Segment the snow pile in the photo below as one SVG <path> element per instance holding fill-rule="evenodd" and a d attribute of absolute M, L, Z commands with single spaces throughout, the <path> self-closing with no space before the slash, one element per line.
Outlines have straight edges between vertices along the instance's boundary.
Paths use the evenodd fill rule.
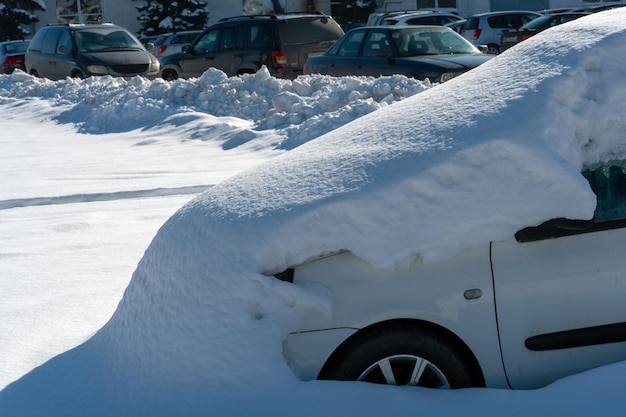
<path fill-rule="evenodd" d="M 456 79 L 391 105 L 379 105 L 394 91 L 383 87 L 382 100 L 352 96 L 366 107 L 365 116 L 219 184 L 180 209 L 161 229 L 142 258 L 114 316 L 93 338 L 77 348 L 55 358 L 0 393 L 0 407 L 16 415 L 91 416 L 296 414 L 301 415 L 398 414 L 413 410 L 446 415 L 503 415 L 514 406 L 519 415 L 537 415 L 537 409 L 525 406 L 539 400 L 543 412 L 598 413 L 597 407 L 619 397 L 624 364 L 591 372 L 602 382 L 591 403 L 573 404 L 567 389 L 581 385 L 581 375 L 536 392 L 496 394 L 489 390 L 443 392 L 327 382 L 304 383 L 297 380 L 282 359 L 281 344 L 285 335 L 297 326 L 301 307 L 313 305 L 328 312 L 330 301 L 323 294 L 272 279 L 266 275 L 330 250 L 346 249 L 381 268 L 402 268 L 417 258 L 429 263 L 455 255 L 463 249 L 510 237 L 519 229 L 554 217 L 591 218 L 596 200 L 579 170 L 585 165 L 626 157 L 626 148 L 620 138 L 626 127 L 619 110 L 626 97 L 621 65 L 614 57 L 626 54 L 625 10 L 586 17 L 545 32 Z M 196 111 L 212 109 L 215 101 L 201 90 L 220 84 L 243 83 L 249 78 L 229 80 L 209 71 L 200 80 L 172 83 L 134 81 L 142 92 L 127 112 L 142 116 L 127 126 L 166 120 L 183 101 Z M 278 93 L 265 114 L 253 117 L 256 128 L 290 139 L 290 122 L 310 132 L 321 96 L 313 104 L 304 99 L 320 89 L 307 87 L 327 78 L 311 76 Z M 248 91 L 240 86 L 232 90 L 233 98 L 245 91 L 240 103 L 264 103 L 250 83 Z M 31 87 L 52 100 L 59 85 L 32 80 Z M 145 115 L 137 109 L 144 103 L 162 103 L 165 114 Z M 80 127 L 93 133 L 104 127 L 97 113 Z M 362 112 L 356 105 L 333 106 L 338 115 Z M 626 410 L 621 405 L 600 408 L 602 414 L 620 415 Z M 371 80 L 346 79 L 345 93 Z M 115 114 L 129 102 L 119 100 L 110 107 Z M 305 143 L 307 135 L 295 135 L 294 142 Z M 471 400 L 476 412 L 460 405 Z M 203 89 L 193 90 L 194 83 L 203 83 Z M 334 119 L 324 109 L 325 119 Z"/>
<path fill-rule="evenodd" d="M 58 82 L 30 77 L 22 72 L 16 72 L 10 77 L 0 77 L 0 103 L 22 98 L 50 100 L 54 107 L 65 106 L 67 111 L 53 117 L 60 122 L 77 124 L 81 133 L 95 134 L 130 131 L 134 129 L 184 124 L 192 113 L 197 117 L 205 118 L 209 116 L 224 118 L 220 123 L 228 123 L 227 118 L 244 119 L 250 127 L 215 131 L 213 118 L 206 129 L 194 130 L 192 139 L 220 141 L 227 150 L 255 139 L 264 146 L 288 150 L 366 114 L 431 88 L 432 84 L 398 75 L 378 78 L 366 77 L 348 77 L 336 78 L 318 75 L 302 76 L 292 81 L 273 78 L 264 67 L 258 73 L 229 78 L 222 71 L 210 69 L 201 78 L 186 80 L 180 79 L 172 83 L 157 79 L 153 81 L 138 77 L 128 81 L 107 77 L 96 77 L 83 80 L 68 79 Z M 270 137 L 266 142 L 259 137 Z"/>

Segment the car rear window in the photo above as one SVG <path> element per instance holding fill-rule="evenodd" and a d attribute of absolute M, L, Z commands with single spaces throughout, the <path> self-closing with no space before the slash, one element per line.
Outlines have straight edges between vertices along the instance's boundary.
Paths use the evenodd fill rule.
<path fill-rule="evenodd" d="M 520 15 L 517 14 L 513 15 L 501 15 L 489 17 L 487 20 L 490 27 L 493 28 L 504 29 L 502 28 L 516 29 L 522 26 L 523 23 Z"/>
<path fill-rule="evenodd" d="M 319 41 L 327 41 L 336 40 L 343 36 L 343 32 L 333 19 L 325 16 L 320 17 L 297 19 L 287 19 L 279 21 L 279 29 L 281 41 L 286 44 L 311 44 L 312 40 Z"/>
<path fill-rule="evenodd" d="M 475 30 L 478 28 L 479 18 L 477 17 L 470 17 L 466 22 L 464 28 L 466 30 Z"/>

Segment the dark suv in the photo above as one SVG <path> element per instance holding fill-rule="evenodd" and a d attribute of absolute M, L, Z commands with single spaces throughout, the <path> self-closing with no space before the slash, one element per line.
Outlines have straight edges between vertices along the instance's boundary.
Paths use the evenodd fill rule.
<path fill-rule="evenodd" d="M 304 63 L 309 56 L 322 54 L 345 33 L 332 17 L 322 14 L 301 14 L 241 16 L 223 19 L 208 29 L 196 39 L 194 43 L 183 48 L 183 52 L 164 57 L 161 61 L 161 76 L 166 80 L 174 80 L 178 78 L 198 77 L 210 67 L 216 68 L 231 76 L 257 72 L 264 64 L 273 76 L 281 78 L 293 78 L 302 73 Z"/>
<path fill-rule="evenodd" d="M 25 56 L 26 69 L 29 74 L 48 78 L 55 80 L 63 79 L 67 77 L 82 78 L 95 75 L 108 75 L 121 77 L 144 76 L 156 76 L 159 69 L 159 62 L 127 29 L 111 24 L 63 24 L 61 25 L 50 25 L 39 29 L 31 41 Z"/>

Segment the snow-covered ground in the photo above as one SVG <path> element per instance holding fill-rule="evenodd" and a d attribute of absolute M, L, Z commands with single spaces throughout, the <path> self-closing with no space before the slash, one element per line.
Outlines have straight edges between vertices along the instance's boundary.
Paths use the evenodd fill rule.
<path fill-rule="evenodd" d="M 327 303 L 319 294 L 266 278 L 261 272 L 274 271 L 331 249 L 349 249 L 372 264 L 386 268 L 404 267 L 418 256 L 428 262 L 449 257 L 468 247 L 511 236 L 517 229 L 551 217 L 590 218 L 596 201 L 578 171 L 585 164 L 626 157 L 623 135 L 626 125 L 620 110 L 626 96 L 620 57 L 626 52 L 625 11 L 615 10 L 577 20 L 537 36 L 466 75 L 436 87 L 400 76 L 375 79 L 308 76 L 289 81 L 272 79 L 265 73 L 229 79 L 216 70 L 194 80 L 164 81 L 96 79 L 49 82 L 18 73 L 0 77 L 0 173 L 0 416 L 106 416 L 297 415 L 301 416 L 431 414 L 450 416 L 624 415 L 625 362 L 575 375 L 536 391 L 473 389 L 448 392 L 339 382 L 300 382 L 282 359 L 281 340 L 297 323 L 300 304 Z M 449 207 L 465 207 L 452 217 Z"/>

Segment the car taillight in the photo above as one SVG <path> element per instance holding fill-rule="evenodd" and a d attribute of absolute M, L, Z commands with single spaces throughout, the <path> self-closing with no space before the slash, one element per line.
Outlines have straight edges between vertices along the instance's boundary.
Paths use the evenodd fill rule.
<path fill-rule="evenodd" d="M 166 53 L 165 52 L 167 48 L 167 46 L 165 45 L 161 45 L 159 48 L 157 53 L 160 54 Z"/>
<path fill-rule="evenodd" d="M 478 28 L 476 30 L 475 28 L 474 35 L 474 39 L 476 40 L 480 37 L 482 29 Z"/>
<path fill-rule="evenodd" d="M 9 57 L 4 60 L 3 65 L 3 66 L 8 67 L 14 67 L 21 66 L 23 62 L 23 58 L 19 57 Z"/>
<path fill-rule="evenodd" d="M 286 67 L 288 63 L 287 58 L 286 52 L 283 50 L 277 50 L 272 52 L 272 56 L 274 65 L 277 68 L 281 68 Z"/>

